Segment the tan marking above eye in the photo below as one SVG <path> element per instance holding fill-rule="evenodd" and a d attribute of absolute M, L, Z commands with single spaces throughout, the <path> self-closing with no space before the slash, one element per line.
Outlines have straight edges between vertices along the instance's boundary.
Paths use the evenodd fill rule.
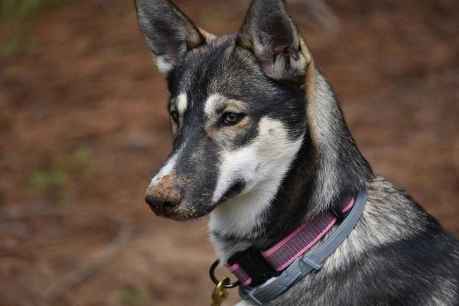
<path fill-rule="evenodd" d="M 217 143 L 223 146 L 227 147 L 231 147 L 235 139 L 245 134 L 252 124 L 250 117 L 246 116 L 237 124 L 233 126 L 217 127 L 215 124 L 207 125 L 206 129 L 207 135 L 211 138 Z"/>
<path fill-rule="evenodd" d="M 218 94 L 215 94 L 208 97 L 205 106 L 205 113 L 208 120 L 207 125 L 211 125 L 215 124 L 222 114 L 226 112 L 243 113 L 247 113 L 248 106 L 245 102 L 238 100 L 230 99 Z"/>

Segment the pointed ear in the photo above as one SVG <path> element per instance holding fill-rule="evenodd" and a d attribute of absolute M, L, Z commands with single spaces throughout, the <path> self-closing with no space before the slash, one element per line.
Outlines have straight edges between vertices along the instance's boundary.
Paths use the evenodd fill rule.
<path fill-rule="evenodd" d="M 284 0 L 253 0 L 240 32 L 238 41 L 238 45 L 249 50 L 256 56 L 265 74 L 270 78 L 281 81 L 291 81 L 304 83 L 304 77 L 306 69 L 311 59 L 307 50 L 303 50 L 305 46 L 295 25 L 286 10 L 286 5 Z"/>
<path fill-rule="evenodd" d="M 136 0 L 136 5 L 139 24 L 141 30 L 144 34 L 148 45 L 156 57 L 158 67 L 161 72 L 166 73 L 170 72 L 185 55 L 190 50 L 206 43 L 206 38 L 208 34 L 203 34 L 179 8 L 169 0 Z"/>

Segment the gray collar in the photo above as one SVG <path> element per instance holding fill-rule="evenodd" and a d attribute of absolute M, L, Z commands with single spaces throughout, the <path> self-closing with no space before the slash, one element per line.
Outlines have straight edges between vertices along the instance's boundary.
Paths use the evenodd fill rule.
<path fill-rule="evenodd" d="M 314 248 L 303 256 L 299 258 L 280 274 L 279 276 L 272 278 L 260 286 L 254 287 L 240 287 L 240 294 L 242 299 L 250 302 L 255 305 L 264 305 L 272 301 L 280 296 L 311 272 L 316 272 L 320 270 L 328 257 L 332 255 L 350 234 L 359 221 L 363 213 L 368 197 L 367 192 L 360 192 L 357 197 L 354 206 L 347 216 L 337 228 L 319 245 Z"/>

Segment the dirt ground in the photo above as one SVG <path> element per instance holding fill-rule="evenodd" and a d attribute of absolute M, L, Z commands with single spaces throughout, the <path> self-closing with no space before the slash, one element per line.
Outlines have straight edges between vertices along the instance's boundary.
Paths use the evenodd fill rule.
<path fill-rule="evenodd" d="M 154 217 L 143 203 L 143 196 L 149 177 L 167 155 L 170 141 L 165 109 L 167 94 L 164 79 L 152 68 L 150 55 L 137 28 L 132 1 L 85 0 L 41 13 L 29 33 L 33 46 L 21 52 L 0 58 L 0 269 L 0 306 L 40 305 L 131 306 L 207 305 L 211 284 L 207 277 L 207 268 L 215 257 L 207 238 L 205 221 L 179 224 Z M 330 4 L 338 19 L 338 23 L 319 26 L 313 15 L 297 10 L 304 32 L 322 70 L 334 85 L 358 143 L 376 171 L 404 187 L 450 231 L 459 234 L 459 4 L 456 0 L 394 1 L 334 0 Z M 237 30 L 248 1 L 176 1 L 202 26 L 218 34 Z M 0 42 L 7 40 L 11 26 L 3 25 L 0 29 Z"/>

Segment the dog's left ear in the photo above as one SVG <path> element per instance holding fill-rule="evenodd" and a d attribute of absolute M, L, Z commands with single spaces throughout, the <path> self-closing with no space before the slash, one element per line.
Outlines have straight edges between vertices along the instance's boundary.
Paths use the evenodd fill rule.
<path fill-rule="evenodd" d="M 240 32 L 238 40 L 238 45 L 251 51 L 256 57 L 265 74 L 271 78 L 280 81 L 293 81 L 304 82 L 304 76 L 308 65 L 310 61 L 310 56 L 301 38 L 297 28 L 288 14 L 286 10 L 286 5 L 284 0 L 253 0 Z"/>

